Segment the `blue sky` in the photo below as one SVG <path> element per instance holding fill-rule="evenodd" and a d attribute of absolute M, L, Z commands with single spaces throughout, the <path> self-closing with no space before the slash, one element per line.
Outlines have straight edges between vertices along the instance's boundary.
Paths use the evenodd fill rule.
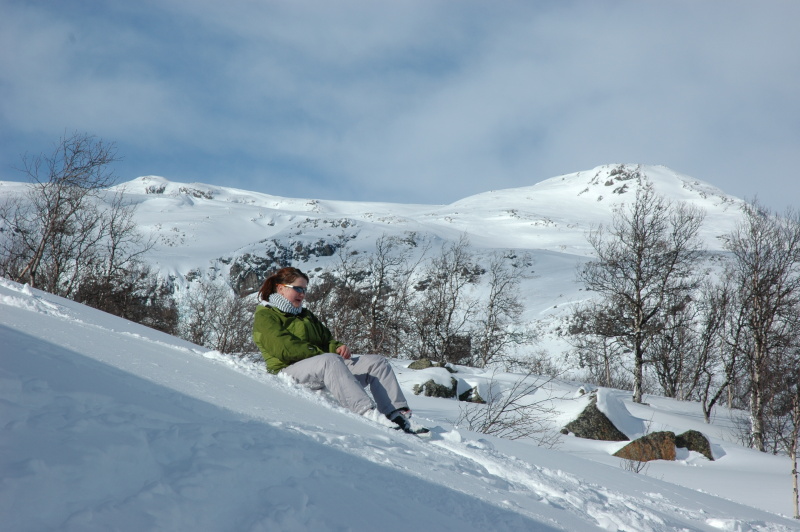
<path fill-rule="evenodd" d="M 530 185 L 554 176 L 614 163 L 662 164 L 747 199 L 755 197 L 776 210 L 800 205 L 800 31 L 800 1 L 509 1 L 444 0 L 384 1 L 160 0 L 67 2 L 0 0 L 0 179 L 18 180 L 21 155 L 49 152 L 64 133 L 86 132 L 115 143 L 123 160 L 114 166 L 121 182 L 143 175 L 159 175 L 175 181 L 208 183 L 292 197 L 441 204 L 489 190 Z"/>

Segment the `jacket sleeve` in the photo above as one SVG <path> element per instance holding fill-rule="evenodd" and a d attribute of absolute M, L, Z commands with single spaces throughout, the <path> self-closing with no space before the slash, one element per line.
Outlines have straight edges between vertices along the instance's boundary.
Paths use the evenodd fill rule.
<path fill-rule="evenodd" d="M 344 344 L 333 338 L 333 336 L 329 329 L 314 315 L 312 314 L 313 319 L 316 325 L 320 331 L 320 336 L 322 340 L 324 346 L 327 346 L 327 350 L 325 352 L 335 353 L 338 348 Z"/>
<path fill-rule="evenodd" d="M 327 353 L 335 353 L 338 348 L 344 344 L 335 339 L 334 338 L 331 332 L 311 311 L 306 309 L 305 311 L 306 315 L 305 319 L 308 325 L 313 329 L 313 333 L 309 333 L 314 339 L 312 343 L 324 352 Z"/>
<path fill-rule="evenodd" d="M 253 329 L 253 337 L 254 341 L 261 351 L 270 372 L 275 373 L 288 366 L 298 361 L 323 353 L 324 351 L 315 345 L 291 333 L 285 326 L 278 315 L 273 312 L 260 309 L 255 313 Z"/>

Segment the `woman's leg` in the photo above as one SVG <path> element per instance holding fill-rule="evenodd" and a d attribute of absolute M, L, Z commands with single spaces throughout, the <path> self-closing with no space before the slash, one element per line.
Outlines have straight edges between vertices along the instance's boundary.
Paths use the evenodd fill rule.
<path fill-rule="evenodd" d="M 373 404 L 362 385 L 349 370 L 340 356 L 332 353 L 326 353 L 302 360 L 291 365 L 281 371 L 292 377 L 300 384 L 313 386 L 322 384 L 328 389 L 341 405 L 358 414 L 362 414 L 373 408 Z"/>
<path fill-rule="evenodd" d="M 401 390 L 394 372 L 385 357 L 378 355 L 358 355 L 344 361 L 347 367 L 361 385 L 365 386 L 369 385 L 371 393 L 377 404 L 378 411 L 384 414 L 388 414 L 399 409 L 409 407 Z"/>

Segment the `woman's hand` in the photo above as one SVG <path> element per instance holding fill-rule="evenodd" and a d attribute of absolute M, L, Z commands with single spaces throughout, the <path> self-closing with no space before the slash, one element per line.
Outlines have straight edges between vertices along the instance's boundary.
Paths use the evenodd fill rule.
<path fill-rule="evenodd" d="M 344 345 L 341 346 L 336 349 L 336 353 L 346 360 L 351 358 L 351 353 L 348 347 Z"/>

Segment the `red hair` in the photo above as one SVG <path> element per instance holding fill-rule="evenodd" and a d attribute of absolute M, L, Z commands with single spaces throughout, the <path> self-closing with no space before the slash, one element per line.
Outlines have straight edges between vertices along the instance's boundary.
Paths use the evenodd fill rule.
<path fill-rule="evenodd" d="M 258 293 L 261 300 L 268 300 L 269 296 L 276 292 L 278 284 L 290 284 L 299 278 L 302 278 L 309 282 L 309 277 L 299 269 L 292 267 L 284 267 L 271 275 L 264 281 Z"/>

